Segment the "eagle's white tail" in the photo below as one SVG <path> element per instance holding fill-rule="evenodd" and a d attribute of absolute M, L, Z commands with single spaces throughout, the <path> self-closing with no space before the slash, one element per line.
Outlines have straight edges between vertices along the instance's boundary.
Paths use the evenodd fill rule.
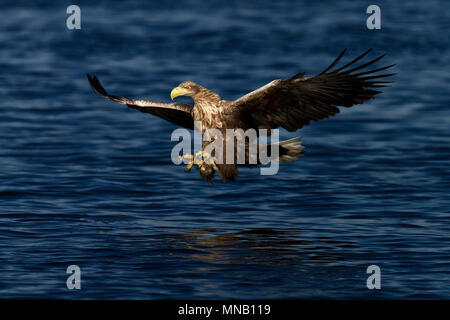
<path fill-rule="evenodd" d="M 280 147 L 279 150 L 279 156 L 278 160 L 281 162 L 292 162 L 297 160 L 304 155 L 304 148 L 301 143 L 300 139 L 302 138 L 300 136 L 294 138 L 283 141 L 281 141 L 278 143 Z"/>

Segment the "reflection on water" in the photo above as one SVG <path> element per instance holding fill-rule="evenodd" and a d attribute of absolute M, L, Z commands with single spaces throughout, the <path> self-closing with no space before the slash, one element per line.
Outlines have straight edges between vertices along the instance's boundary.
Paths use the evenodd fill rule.
<path fill-rule="evenodd" d="M 243 295 L 250 298 L 256 298 L 261 296 L 282 297 L 326 297 L 338 293 L 343 297 L 371 297 L 365 287 L 366 276 L 365 271 L 367 258 L 379 259 L 376 253 L 363 250 L 354 241 L 324 236 L 311 237 L 311 230 L 303 230 L 296 228 L 254 228 L 236 231 L 205 228 L 183 228 L 161 228 L 170 233 L 167 237 L 169 251 L 173 256 L 172 273 L 171 278 L 176 283 L 190 283 L 185 292 L 197 297 L 210 298 L 236 298 Z M 367 251 L 362 257 L 353 253 Z M 347 288 L 347 294 L 339 293 L 342 288 Z M 313 285 L 318 282 L 322 283 L 320 287 Z M 241 272 L 244 270 L 251 270 L 251 272 Z"/>

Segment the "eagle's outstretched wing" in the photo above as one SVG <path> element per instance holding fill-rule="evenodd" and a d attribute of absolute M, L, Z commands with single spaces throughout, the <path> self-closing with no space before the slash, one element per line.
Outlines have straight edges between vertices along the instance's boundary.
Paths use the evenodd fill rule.
<path fill-rule="evenodd" d="M 126 104 L 128 107 L 140 110 L 142 112 L 153 114 L 177 125 L 190 129 L 194 129 L 194 121 L 191 114 L 192 106 L 188 104 L 180 103 L 169 103 L 146 100 L 139 100 L 131 99 L 121 96 L 117 96 L 109 95 L 100 83 L 96 76 L 91 77 L 88 73 L 87 77 L 92 88 L 98 95 L 104 98 L 120 104 Z"/>
<path fill-rule="evenodd" d="M 352 61 L 337 69 L 330 71 L 342 57 L 346 50 L 341 53 L 330 66 L 316 76 L 305 77 L 303 72 L 289 78 L 276 80 L 232 102 L 230 106 L 232 112 L 238 112 L 242 123 L 248 128 L 261 128 L 272 129 L 280 126 L 289 131 L 295 131 L 308 124 L 313 120 L 317 121 L 339 113 L 337 106 L 351 107 L 356 104 L 360 104 L 382 92 L 374 89 L 384 87 L 393 81 L 383 81 L 379 79 L 391 76 L 396 73 L 384 74 L 374 74 L 380 71 L 385 70 L 395 65 L 391 65 L 358 73 L 354 73 L 382 59 L 384 55 L 353 68 L 348 68 L 368 54 L 373 49 L 370 49 Z"/>

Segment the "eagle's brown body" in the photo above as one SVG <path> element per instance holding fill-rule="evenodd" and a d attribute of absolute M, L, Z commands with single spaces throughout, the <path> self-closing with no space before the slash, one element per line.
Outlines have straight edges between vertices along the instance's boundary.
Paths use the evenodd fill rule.
<path fill-rule="evenodd" d="M 241 124 L 238 115 L 230 112 L 231 101 L 222 100 L 218 94 L 208 89 L 198 86 L 200 92 L 193 97 L 194 102 L 194 106 L 191 113 L 194 120 L 202 123 L 201 132 L 204 136 L 207 129 L 220 129 L 223 139 L 223 157 L 226 161 L 226 156 L 225 152 L 226 148 L 226 129 L 237 129 L 241 128 Z M 236 165 L 228 164 L 225 161 L 224 164 L 217 164 L 218 172 L 222 179 L 227 180 L 235 180 L 239 173 Z M 215 170 L 211 164 L 205 163 L 200 168 L 200 175 L 206 180 L 212 182 L 213 180 Z M 202 144 L 204 149 L 215 140 L 213 139 L 210 141 L 206 141 Z M 248 141 L 245 141 L 246 145 L 246 150 L 248 150 Z M 236 163 L 237 159 L 233 161 Z"/>
<path fill-rule="evenodd" d="M 331 65 L 318 75 L 310 77 L 305 77 L 303 72 L 289 78 L 276 80 L 234 101 L 222 100 L 218 94 L 191 81 L 185 81 L 171 92 L 172 99 L 182 95 L 192 97 L 194 105 L 179 103 L 166 103 L 147 100 L 136 100 L 123 97 L 109 95 L 100 84 L 97 78 L 88 76 L 92 88 L 101 96 L 112 101 L 125 104 L 132 108 L 159 116 L 173 123 L 194 130 L 194 122 L 199 121 L 202 125 L 202 135 L 208 129 L 217 129 L 221 131 L 226 146 L 226 129 L 240 129 L 244 130 L 253 129 L 271 129 L 282 127 L 289 131 L 296 131 L 305 125 L 309 125 L 312 120 L 317 121 L 339 113 L 337 106 L 351 107 L 356 104 L 360 104 L 380 93 L 376 88 L 383 87 L 391 81 L 382 81 L 378 79 L 394 75 L 392 74 L 374 74 L 392 67 L 392 65 L 358 73 L 354 73 L 380 60 L 384 55 L 351 69 L 347 69 L 368 54 L 370 50 L 336 70 L 330 71 L 343 56 L 345 49 Z M 215 166 L 205 163 L 199 166 L 201 176 L 209 181 L 213 180 L 216 170 L 224 180 L 235 180 L 238 174 L 237 164 L 219 164 Z M 296 138 L 279 143 L 279 161 L 294 161 L 303 155 L 303 148 Z M 248 151 L 249 141 L 245 141 L 247 161 Z M 213 141 L 204 143 L 204 148 Z M 243 165 L 254 166 L 247 162 Z"/>
<path fill-rule="evenodd" d="M 212 91 L 205 88 L 201 88 L 201 92 L 195 97 L 194 102 L 194 106 L 191 113 L 194 121 L 201 121 L 202 123 L 203 130 L 217 128 L 219 129 L 228 127 L 232 128 L 234 119 L 226 116 L 225 112 L 228 106 L 229 106 L 229 102 L 221 100 L 220 96 Z"/>

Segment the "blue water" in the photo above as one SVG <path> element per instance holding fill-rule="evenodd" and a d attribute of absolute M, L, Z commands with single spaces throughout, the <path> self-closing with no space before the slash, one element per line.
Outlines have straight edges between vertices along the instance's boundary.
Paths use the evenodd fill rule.
<path fill-rule="evenodd" d="M 367 2 L 321 1 L 219 1 L 213 2 L 176 0 L 160 3 L 145 1 L 75 1 L 81 8 L 81 30 L 70 31 L 66 27 L 66 7 L 71 3 L 2 1 L 0 18 L 0 298 L 80 298 L 85 299 L 152 298 L 450 298 L 450 160 L 449 55 L 450 13 L 447 1 L 375 2 L 381 7 L 382 30 L 366 29 Z M 232 100 L 274 79 L 305 71 L 311 76 L 326 67 L 342 49 L 348 48 L 347 60 L 373 47 L 371 57 L 386 52 L 385 64 L 396 63 L 396 83 L 371 102 L 346 110 L 332 119 L 321 121 L 296 133 L 281 132 L 282 139 L 302 135 L 307 154 L 297 162 L 282 164 L 276 176 L 261 176 L 258 169 L 243 169 L 237 183 L 211 185 L 203 181 L 196 170 L 185 174 L 184 167 L 171 164 L 171 134 L 175 126 L 163 120 L 102 99 L 91 91 L 84 73 L 96 74 L 111 93 L 168 101 L 170 90 L 182 81 L 190 79 L 220 93 L 223 98 Z M 373 263 L 381 268 L 381 290 L 366 289 L 366 268 Z M 68 290 L 66 268 L 73 263 L 81 268 L 81 290 Z"/>

